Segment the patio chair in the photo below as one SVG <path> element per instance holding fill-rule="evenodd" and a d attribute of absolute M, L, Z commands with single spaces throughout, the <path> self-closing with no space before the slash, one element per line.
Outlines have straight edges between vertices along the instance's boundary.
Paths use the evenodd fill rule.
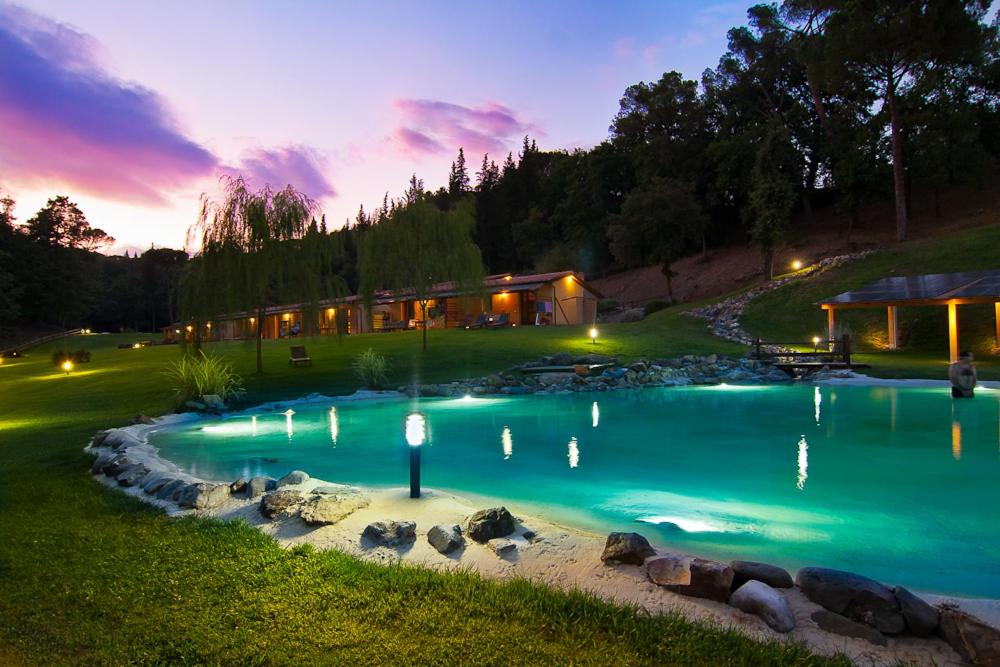
<path fill-rule="evenodd" d="M 502 313 L 497 317 L 492 319 L 492 321 L 488 322 L 486 326 L 491 329 L 495 329 L 502 328 L 509 325 L 510 321 L 509 317 L 507 313 Z"/>
<path fill-rule="evenodd" d="M 291 346 L 290 351 L 289 364 L 293 366 L 306 365 L 311 366 L 311 359 L 308 355 L 305 346 L 297 345 L 299 346 Z"/>
<path fill-rule="evenodd" d="M 474 319 L 473 315 L 468 314 L 458 323 L 458 328 L 462 329 L 466 329 L 470 327 L 473 323 Z"/>

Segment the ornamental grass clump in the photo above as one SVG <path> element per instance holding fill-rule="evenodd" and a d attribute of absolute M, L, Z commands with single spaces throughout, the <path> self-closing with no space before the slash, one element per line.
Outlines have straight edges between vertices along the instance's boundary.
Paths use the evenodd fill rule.
<path fill-rule="evenodd" d="M 384 356 L 376 352 L 371 347 L 356 357 L 353 363 L 353 368 L 357 376 L 364 386 L 370 389 L 382 389 L 386 380 L 390 365 Z"/>
<path fill-rule="evenodd" d="M 170 365 L 166 372 L 173 386 L 177 406 L 183 406 L 186 402 L 198 400 L 205 395 L 217 395 L 226 403 L 237 400 L 245 394 L 241 377 L 235 373 L 231 365 L 214 355 L 207 355 L 200 350 L 197 354 L 184 356 L 181 360 Z"/>

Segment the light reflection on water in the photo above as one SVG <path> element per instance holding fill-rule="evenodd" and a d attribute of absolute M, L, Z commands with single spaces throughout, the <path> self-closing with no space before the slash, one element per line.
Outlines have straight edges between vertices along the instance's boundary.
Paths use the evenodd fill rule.
<path fill-rule="evenodd" d="M 1000 573 L 994 568 L 1000 544 L 995 525 L 995 508 L 1000 506 L 1000 392 L 985 393 L 971 401 L 953 402 L 946 389 L 788 386 L 741 391 L 736 388 L 682 388 L 602 393 L 599 406 L 592 395 L 421 400 L 296 406 L 296 410 L 266 412 L 216 419 L 152 437 L 164 455 L 185 469 L 215 480 L 266 474 L 277 478 L 296 467 L 327 481 L 398 487 L 407 484 L 405 416 L 416 409 L 427 419 L 422 472 L 425 486 L 489 497 L 592 530 L 630 530 L 637 519 L 662 518 L 646 527 L 650 539 L 712 557 L 769 560 L 791 567 L 808 564 L 850 569 L 919 588 L 1000 596 Z M 944 575 L 934 563 L 946 552 L 956 561 Z M 514 433 L 518 433 L 518 456 L 514 458 Z M 790 466 L 796 470 L 794 486 L 789 478 Z"/>

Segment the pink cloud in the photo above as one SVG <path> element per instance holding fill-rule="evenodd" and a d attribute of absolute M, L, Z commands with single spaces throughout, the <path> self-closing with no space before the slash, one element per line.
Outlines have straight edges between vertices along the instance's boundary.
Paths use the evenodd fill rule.
<path fill-rule="evenodd" d="M 511 145 L 527 134 L 543 134 L 536 126 L 522 119 L 510 108 L 494 102 L 488 102 L 475 108 L 437 100 L 419 99 L 399 99 L 392 104 L 400 116 L 401 123 L 390 135 L 389 140 L 404 152 L 412 154 L 431 154 L 452 153 L 462 146 L 469 155 L 485 153 L 500 155 L 506 153 Z"/>
<path fill-rule="evenodd" d="M 151 204 L 164 204 L 167 192 L 211 173 L 219 162 L 213 154 L 187 137 L 177 126 L 164 100 L 157 93 L 130 82 L 117 81 L 96 60 L 98 45 L 92 38 L 27 10 L 0 3 L 0 128 L 0 169 L 10 185 L 34 186 L 56 182 L 86 193 L 117 200 Z"/>
<path fill-rule="evenodd" d="M 222 171 L 232 174 L 241 173 L 253 188 L 268 185 L 275 189 L 280 189 L 290 184 L 311 198 L 316 199 L 332 198 L 336 196 L 336 191 L 323 172 L 323 161 L 316 151 L 304 146 L 289 146 L 270 149 L 257 148 L 244 154 L 238 167 L 226 167 Z"/>

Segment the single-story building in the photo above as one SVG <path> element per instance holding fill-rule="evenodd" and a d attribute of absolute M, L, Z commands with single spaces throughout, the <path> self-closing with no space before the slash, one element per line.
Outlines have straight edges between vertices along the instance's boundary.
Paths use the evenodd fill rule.
<path fill-rule="evenodd" d="M 494 321 L 505 313 L 507 323 L 514 326 L 591 324 L 596 320 L 598 293 L 586 283 L 582 274 L 571 270 L 551 273 L 522 275 L 502 274 L 487 276 L 480 291 L 471 293 L 450 282 L 435 284 L 426 314 L 410 290 L 399 293 L 379 292 L 375 296 L 369 309 L 357 295 L 320 302 L 314 332 L 324 335 L 336 334 L 336 322 L 339 311 L 346 333 L 362 333 L 417 328 L 426 318 L 429 328 L 455 328 L 467 325 L 484 313 Z M 265 313 L 262 332 L 264 338 L 283 338 L 311 332 L 304 319 L 308 310 L 302 303 L 269 307 Z M 245 312 L 222 316 L 202 324 L 202 340 L 227 340 L 251 338 L 257 334 L 257 315 Z M 194 323 L 170 325 L 162 330 L 166 341 L 190 340 L 194 338 Z"/>

